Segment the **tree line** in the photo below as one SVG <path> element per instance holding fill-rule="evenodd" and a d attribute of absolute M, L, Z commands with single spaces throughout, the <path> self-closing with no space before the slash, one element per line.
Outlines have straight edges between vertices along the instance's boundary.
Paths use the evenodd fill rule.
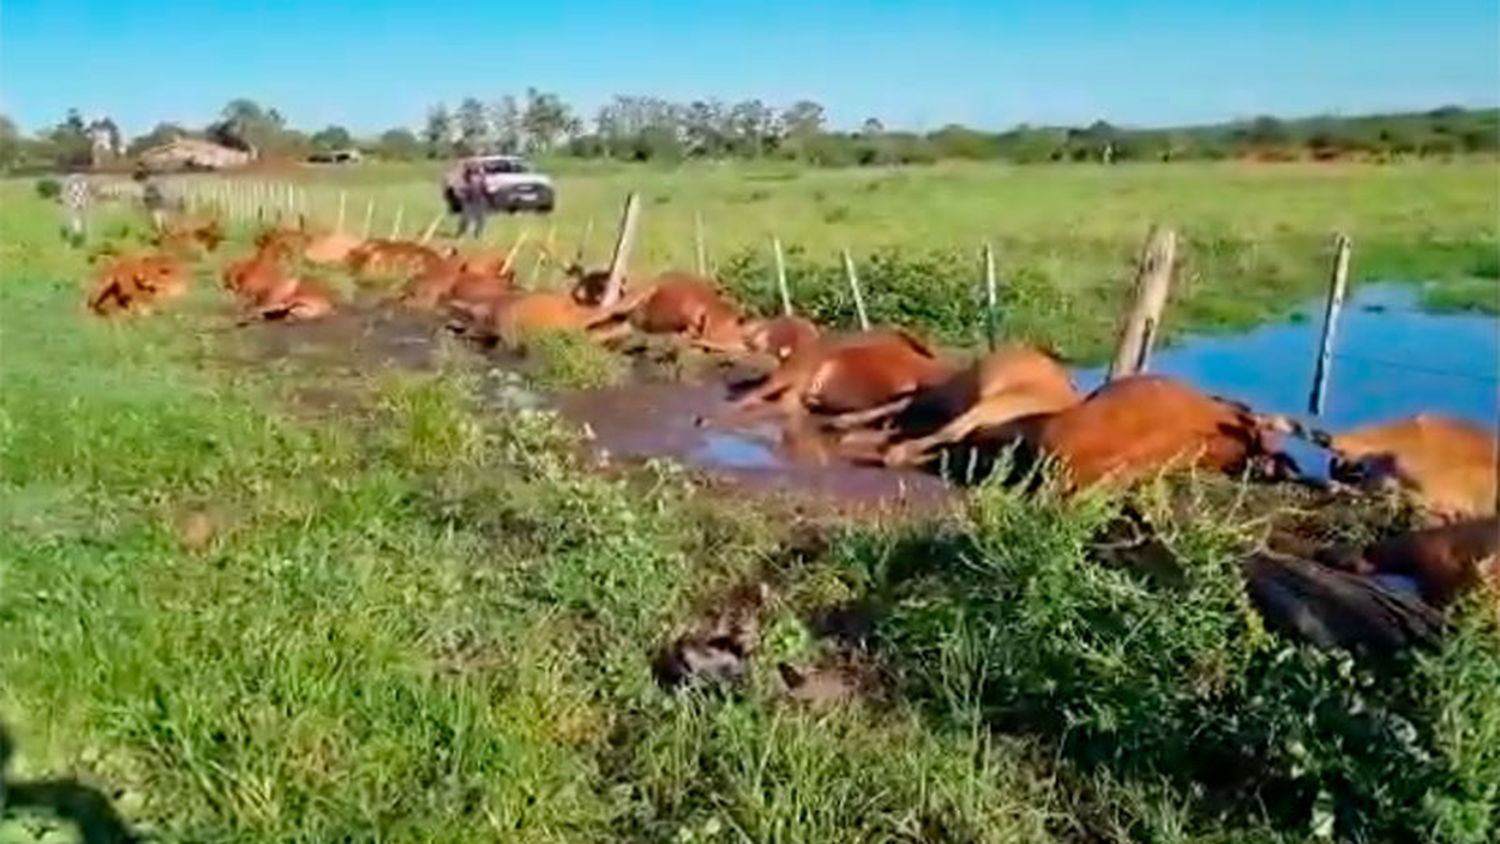
<path fill-rule="evenodd" d="M 586 120 L 558 95 L 529 87 L 521 97 L 507 94 L 489 102 L 470 96 L 453 106 L 434 104 L 419 128 L 395 127 L 365 138 L 335 124 L 310 132 L 290 126 L 279 110 L 245 98 L 231 100 L 213 122 L 198 128 L 162 123 L 126 143 L 110 117 L 87 121 L 73 109 L 58 124 L 28 138 L 0 114 L 0 168 L 99 166 L 100 158 L 130 160 L 144 150 L 179 137 L 200 137 L 270 158 L 300 158 L 312 153 L 354 148 L 383 159 L 409 161 L 488 153 L 517 153 L 631 161 L 675 162 L 690 159 L 783 159 L 824 166 L 915 164 L 952 159 L 993 160 L 1023 163 L 1058 161 L 1124 162 L 1251 158 L 1265 160 L 1431 157 L 1500 152 L 1500 109 L 1467 109 L 1449 106 L 1426 111 L 1345 117 L 1327 116 L 1288 120 L 1267 116 L 1213 125 L 1145 129 L 1116 126 L 1102 120 L 1080 127 L 1023 125 L 999 132 L 953 124 L 928 132 L 891 130 L 872 117 L 853 130 L 830 129 L 823 105 L 804 99 L 779 108 L 754 99 L 730 103 L 714 99 L 677 102 L 650 96 L 615 96 Z"/>

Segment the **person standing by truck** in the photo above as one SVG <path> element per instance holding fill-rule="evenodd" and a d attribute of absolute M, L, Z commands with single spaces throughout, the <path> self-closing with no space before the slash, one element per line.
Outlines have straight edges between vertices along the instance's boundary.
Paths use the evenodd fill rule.
<path fill-rule="evenodd" d="M 462 238 L 471 230 L 475 239 L 481 237 L 489 207 L 489 198 L 483 169 L 476 165 L 465 166 L 458 191 L 462 214 L 457 237 Z"/>

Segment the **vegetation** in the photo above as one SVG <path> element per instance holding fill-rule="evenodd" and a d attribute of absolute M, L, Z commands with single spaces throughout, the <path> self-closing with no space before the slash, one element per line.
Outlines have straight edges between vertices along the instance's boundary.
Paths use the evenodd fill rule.
<path fill-rule="evenodd" d="M 357 142 L 365 151 L 389 160 L 441 159 L 487 152 L 562 154 L 577 158 L 669 162 L 691 159 L 770 159 L 833 167 L 931 163 L 944 160 L 1003 161 L 1013 163 L 1170 161 L 1240 159 L 1266 161 L 1439 158 L 1500 151 L 1500 109 L 1466 109 L 1448 106 L 1422 112 L 1282 119 L 1266 115 L 1214 125 L 1171 127 L 1123 127 L 1099 120 L 1087 126 L 1018 126 L 1001 132 L 952 124 L 931 131 L 889 130 L 876 117 L 865 120 L 855 132 L 828 127 L 823 105 L 803 99 L 779 109 L 756 99 L 729 104 L 716 99 L 679 103 L 647 96 L 617 96 L 586 120 L 557 95 L 529 87 L 522 98 L 507 94 L 488 104 L 475 97 L 464 98 L 453 110 L 440 102 L 428 110 L 418 144 L 410 128 L 396 127 Z M 296 157 L 356 143 L 348 129 L 331 125 L 315 132 L 291 128 L 278 110 L 243 97 L 228 102 L 218 119 L 196 132 L 164 123 L 128 144 L 131 154 L 178 135 L 195 134 L 271 158 Z M 86 132 L 98 128 L 112 132 L 115 156 L 127 149 L 107 116 L 86 127 L 75 109 L 61 124 L 31 140 L 21 136 L 7 119 L 0 123 L 0 173 L 21 166 L 77 166 L 91 162 Z"/>
<path fill-rule="evenodd" d="M 812 543 L 779 513 L 715 499 L 669 466 L 604 477 L 577 458 L 572 434 L 540 412 L 484 404 L 472 369 L 445 357 L 436 372 L 365 376 L 338 366 L 242 366 L 234 335 L 216 335 L 218 290 L 204 282 L 187 304 L 147 319 L 103 324 L 79 311 L 83 257 L 58 244 L 52 215 L 26 184 L 0 185 L 0 554 L 7 598 L 0 610 L 0 715 L 19 747 L 12 780 L 67 775 L 105 791 L 131 824 L 165 841 L 433 840 L 602 841 L 1492 841 L 1500 827 L 1500 631 L 1484 612 L 1467 611 L 1440 652 L 1385 665 L 1314 652 L 1266 631 L 1246 604 L 1235 560 L 1258 537 L 1264 513 L 1199 494 L 1185 510 L 1167 489 L 1148 489 L 1130 501 L 1161 537 L 1171 569 L 1130 568 L 1093 542 L 1125 503 L 985 488 L 954 518 L 897 529 L 835 523 Z M 1019 233 L 1001 243 L 1007 266 L 1041 266 L 1007 272 L 1006 329 L 1092 347 L 1108 334 L 1087 267 L 1118 285 L 1143 213 L 1171 208 L 1242 227 L 1246 252 L 1305 242 L 1315 258 L 1327 206 L 1358 216 L 1362 268 L 1482 240 L 1488 203 L 1461 169 L 1352 170 L 1330 188 L 1307 170 L 1278 170 L 1276 178 L 1213 167 L 1115 169 L 1109 182 L 1053 170 L 1054 182 L 974 166 L 906 176 L 661 173 L 648 191 L 645 260 L 689 252 L 691 207 L 762 208 L 762 225 L 804 223 L 807 241 L 827 250 L 855 225 L 917 239 L 974 216 Z M 660 691 L 647 668 L 655 646 L 734 585 L 766 573 L 778 586 L 756 675 L 738 693 Z M 869 654 L 889 680 L 875 698 L 816 713 L 779 698 L 771 659 L 822 659 L 833 645 L 810 636 L 813 617 L 832 606 L 862 606 L 873 619 Z M 888 256 L 863 261 L 876 315 L 965 330 L 966 255 Z M 1203 321 L 1270 279 L 1260 258 L 1193 234 L 1185 318 Z M 620 378 L 617 360 L 549 337 L 536 377 L 586 385 Z M 771 297 L 768 272 L 742 251 L 766 232 L 714 225 L 709 234 L 741 290 Z M 822 315 L 848 316 L 836 280 L 803 250 L 792 254 L 798 303 Z M 606 221 L 637 170 L 572 175 L 572 189 Z M 337 415 L 297 412 L 290 397 L 310 386 L 341 396 Z M 48 835 L 44 816 L 0 820 L 0 838 Z M 830 224 L 821 208 L 866 203 Z M 97 228 L 124 231 L 123 208 Z M 1408 204 L 1420 177 L 1427 208 Z"/>
<path fill-rule="evenodd" d="M 636 266 L 650 271 L 696 266 L 695 219 L 702 217 L 709 265 L 741 298 L 765 313 L 779 308 L 769 243 L 778 236 L 786 247 L 795 307 L 832 324 L 853 324 L 854 313 L 838 251 L 848 247 L 856 260 L 872 319 L 905 323 L 955 345 L 974 345 L 983 336 L 980 244 L 993 243 L 998 257 L 1002 324 L 1014 335 L 1042 341 L 1079 360 L 1099 359 L 1106 350 L 1130 284 L 1133 262 L 1152 220 L 1175 226 L 1186 240 L 1165 331 L 1240 329 L 1285 312 L 1324 291 L 1335 229 L 1353 236 L 1355 281 L 1492 278 L 1500 243 L 1492 223 L 1500 213 L 1491 163 L 1409 164 L 1398 167 L 1306 164 L 1263 167 L 1231 162 L 1034 168 L 975 162 L 942 163 L 933 167 L 827 170 L 770 162 L 662 167 L 561 159 L 543 162 L 558 182 L 559 207 L 551 217 L 494 217 L 485 234 L 490 244 L 503 247 L 524 230 L 569 258 L 588 231 L 585 260 L 602 264 L 624 194 L 638 190 L 644 199 Z M 341 190 L 346 194 L 348 226 L 359 226 L 367 200 L 374 203 L 373 232 L 387 234 L 400 207 L 408 233 L 440 214 L 439 169 L 430 164 L 322 168 L 304 180 L 310 214 L 327 226 L 335 219 Z M 555 270 L 526 252 L 519 268 L 527 284 L 556 284 Z"/>

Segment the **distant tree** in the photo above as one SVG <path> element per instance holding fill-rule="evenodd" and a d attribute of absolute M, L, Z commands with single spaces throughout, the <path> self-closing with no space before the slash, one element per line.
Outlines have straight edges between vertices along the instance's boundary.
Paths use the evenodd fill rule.
<path fill-rule="evenodd" d="M 92 163 L 92 143 L 85 124 L 78 109 L 69 109 L 64 119 L 47 133 L 51 154 L 56 165 L 63 168 L 89 167 Z"/>
<path fill-rule="evenodd" d="M 825 109 L 821 104 L 808 100 L 799 100 L 784 110 L 781 117 L 781 123 L 788 137 L 804 138 L 823 132 L 826 118 Z"/>
<path fill-rule="evenodd" d="M 730 107 L 728 114 L 729 135 L 734 148 L 739 154 L 751 157 L 761 156 L 774 147 L 780 139 L 781 126 L 776 112 L 756 98 L 737 103 Z"/>
<path fill-rule="evenodd" d="M 500 152 L 512 154 L 520 152 L 524 145 L 524 128 L 520 109 L 514 96 L 507 94 L 491 105 L 489 113 L 492 134 L 497 148 Z"/>
<path fill-rule="evenodd" d="M 221 112 L 220 120 L 212 124 L 204 132 L 209 139 L 224 145 L 258 154 L 273 155 L 284 155 L 294 152 L 298 145 L 296 137 L 288 135 L 285 118 L 274 108 L 268 108 L 248 98 L 237 98 L 229 102 Z"/>
<path fill-rule="evenodd" d="M 315 133 L 310 137 L 309 141 L 313 149 L 320 151 L 329 151 L 347 149 L 354 145 L 353 137 L 345 127 L 335 125 L 330 125 Z"/>
<path fill-rule="evenodd" d="M 1261 116 L 1254 119 L 1245 131 L 1245 138 L 1249 143 L 1259 146 L 1272 146 L 1286 143 L 1290 138 L 1290 134 L 1285 123 L 1277 118 L 1266 116 Z"/>
<path fill-rule="evenodd" d="M 728 147 L 727 110 L 719 100 L 698 100 L 690 103 L 682 110 L 682 129 L 686 148 L 690 155 L 705 157 L 716 157 L 724 154 Z"/>
<path fill-rule="evenodd" d="M 452 119 L 445 105 L 439 103 L 428 110 L 422 139 L 426 145 L 429 158 L 445 158 L 452 155 L 453 129 Z"/>
<path fill-rule="evenodd" d="M 556 94 L 538 91 L 534 88 L 527 88 L 526 102 L 521 119 L 525 132 L 528 150 L 535 152 L 550 151 L 559 141 L 580 131 L 580 123 L 573 115 L 569 106 Z"/>
<path fill-rule="evenodd" d="M 16 125 L 9 116 L 0 113 L 0 172 L 9 172 L 20 162 L 23 151 L 23 139 Z"/>
<path fill-rule="evenodd" d="M 376 142 L 375 151 L 380 157 L 392 160 L 408 161 L 421 158 L 423 153 L 423 143 L 410 129 L 398 127 L 383 132 Z"/>
<path fill-rule="evenodd" d="M 860 133 L 865 136 L 873 136 L 882 134 L 886 131 L 884 125 L 879 118 L 871 116 L 866 118 L 862 123 Z"/>
<path fill-rule="evenodd" d="M 471 155 L 483 153 L 489 148 L 491 139 L 491 128 L 487 113 L 482 103 L 477 98 L 469 97 L 461 101 L 455 113 L 455 120 L 460 154 Z"/>
<path fill-rule="evenodd" d="M 160 122 L 147 133 L 132 138 L 126 148 L 126 154 L 131 157 L 137 156 L 142 152 L 153 147 L 164 144 L 181 137 L 187 137 L 190 133 L 178 124 L 167 122 Z"/>
<path fill-rule="evenodd" d="M 950 124 L 937 131 L 930 134 L 927 139 L 934 154 L 941 158 L 955 158 L 979 160 L 996 157 L 1000 151 L 996 136 L 978 131 L 956 124 Z"/>

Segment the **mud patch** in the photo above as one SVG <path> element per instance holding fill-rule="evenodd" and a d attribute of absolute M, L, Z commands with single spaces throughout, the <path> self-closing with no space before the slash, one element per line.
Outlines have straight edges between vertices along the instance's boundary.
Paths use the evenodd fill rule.
<path fill-rule="evenodd" d="M 707 474 L 734 489 L 851 507 L 933 512 L 953 502 L 955 493 L 937 477 L 919 472 L 854 465 L 831 457 L 812 431 L 786 434 L 778 421 L 735 427 L 701 428 L 695 421 L 724 409 L 726 388 L 719 384 L 639 383 L 603 389 L 560 394 L 554 404 L 565 418 L 592 431 L 592 448 L 609 458 L 630 461 L 669 459 Z"/>
<path fill-rule="evenodd" d="M 251 353 L 261 361 L 275 361 L 294 358 L 318 363 L 337 365 L 363 372 L 392 368 L 423 370 L 435 368 L 452 342 L 441 322 L 428 314 L 384 306 L 350 306 L 324 319 L 301 323 L 257 323 L 246 327 Z"/>

